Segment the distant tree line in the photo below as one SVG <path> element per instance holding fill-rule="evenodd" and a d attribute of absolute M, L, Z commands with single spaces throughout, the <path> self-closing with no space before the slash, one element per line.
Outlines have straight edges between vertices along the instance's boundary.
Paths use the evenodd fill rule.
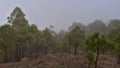
<path fill-rule="evenodd" d="M 84 53 L 86 57 L 86 61 L 88 64 L 88 68 L 97 68 L 98 66 L 97 64 L 99 60 L 100 55 L 109 53 L 116 56 L 118 61 L 117 62 L 119 65 L 120 63 L 120 20 L 116 19 L 112 20 L 110 20 L 110 22 L 106 24 L 101 20 L 95 20 L 94 22 L 90 23 L 87 25 L 85 25 L 81 23 L 73 23 L 72 26 L 69 27 L 68 31 L 61 30 L 58 34 L 54 31 L 53 30 L 53 26 L 47 27 L 43 30 L 39 30 L 36 25 L 32 24 L 30 25 L 28 21 L 27 19 L 26 21 L 25 15 L 19 7 L 16 7 L 8 18 L 8 23 L 5 24 L 0 26 L 0 61 L 1 63 L 16 62 L 21 61 L 21 59 L 25 57 L 30 58 L 38 58 L 38 57 L 46 55 L 50 53 L 50 54 L 59 53 L 68 53 L 76 55 L 80 55 L 82 51 Z"/>

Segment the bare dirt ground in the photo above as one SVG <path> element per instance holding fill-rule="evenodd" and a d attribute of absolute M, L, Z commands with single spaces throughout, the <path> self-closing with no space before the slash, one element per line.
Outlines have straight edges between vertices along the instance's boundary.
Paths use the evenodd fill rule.
<path fill-rule="evenodd" d="M 74 56 L 76 55 L 66 54 L 57 54 L 51 55 L 53 54 L 48 54 L 48 55 L 41 58 L 35 59 L 30 60 L 30 61 L 28 60 L 24 60 L 19 62 L 13 63 L 0 64 L 0 68 L 87 68 L 87 64 L 85 64 L 85 56 L 81 55 L 78 55 Z M 98 65 L 100 66 L 97 68 L 120 68 L 120 65 L 117 64 L 115 58 L 105 55 L 102 55 L 99 60 Z"/>

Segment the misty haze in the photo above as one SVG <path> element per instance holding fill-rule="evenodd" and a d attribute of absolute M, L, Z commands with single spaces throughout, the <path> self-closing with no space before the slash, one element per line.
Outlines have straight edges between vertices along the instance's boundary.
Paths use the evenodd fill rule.
<path fill-rule="evenodd" d="M 37 1 L 33 0 L 1 0 L 0 3 L 0 57 L 0 68 L 120 68 L 120 6 L 120 0 L 41 0 Z"/>

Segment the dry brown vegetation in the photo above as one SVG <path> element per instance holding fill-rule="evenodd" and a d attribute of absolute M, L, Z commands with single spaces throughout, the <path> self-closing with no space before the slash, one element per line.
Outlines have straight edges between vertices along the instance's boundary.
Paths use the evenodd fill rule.
<path fill-rule="evenodd" d="M 60 54 L 56 53 L 58 54 L 49 54 L 43 57 L 37 59 L 23 60 L 19 62 L 13 63 L 0 64 L 0 68 L 87 68 L 87 64 L 85 62 L 85 56 L 83 55 L 78 55 L 64 54 Z M 102 55 L 99 60 L 98 64 L 98 68 L 120 68 L 120 64 L 119 66 L 116 62 L 116 59 L 113 57 L 106 55 Z"/>

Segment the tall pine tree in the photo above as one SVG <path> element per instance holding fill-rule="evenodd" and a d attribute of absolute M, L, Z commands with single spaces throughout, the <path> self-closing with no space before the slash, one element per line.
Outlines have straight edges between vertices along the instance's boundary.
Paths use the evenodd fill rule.
<path fill-rule="evenodd" d="M 28 22 L 25 18 L 25 15 L 19 7 L 16 7 L 8 18 L 8 21 L 12 26 L 18 35 L 17 39 L 17 43 L 15 47 L 17 48 L 15 48 L 16 50 L 16 55 L 15 53 L 16 61 L 20 61 L 21 58 L 24 57 L 24 51 L 26 46 L 25 45 L 26 41 L 25 43 L 26 35 L 28 32 L 29 26 Z"/>

